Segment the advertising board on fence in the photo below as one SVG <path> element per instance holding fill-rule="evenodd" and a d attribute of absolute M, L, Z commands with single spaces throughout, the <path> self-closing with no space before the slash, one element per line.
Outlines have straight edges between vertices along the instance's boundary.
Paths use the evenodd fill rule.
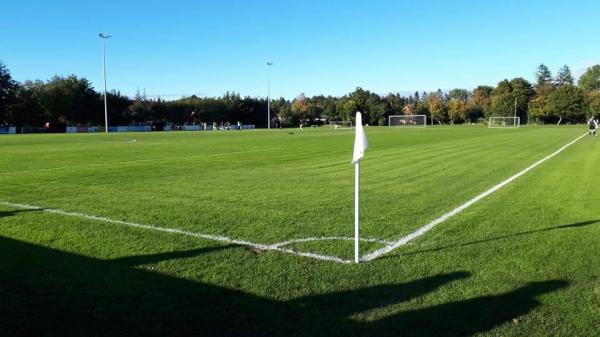
<path fill-rule="evenodd" d="M 14 127 L 0 127 L 0 134 L 15 134 L 16 132 L 16 128 Z"/>

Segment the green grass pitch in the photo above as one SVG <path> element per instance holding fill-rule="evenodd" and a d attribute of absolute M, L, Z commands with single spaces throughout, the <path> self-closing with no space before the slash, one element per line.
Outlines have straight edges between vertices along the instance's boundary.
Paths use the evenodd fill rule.
<path fill-rule="evenodd" d="M 354 133 L 350 130 L 307 129 L 297 130 L 0 136 L 0 241 L 0 330 L 2 335 L 75 336 L 138 335 L 263 336 L 597 336 L 600 330 L 600 139 L 587 137 L 412 242 L 372 261 L 359 264 L 344 264 L 190 236 L 138 228 L 101 220 L 12 206 L 6 203 L 23 204 L 117 220 L 271 245 L 292 240 L 285 249 L 346 259 L 353 257 L 353 242 L 348 240 L 302 240 L 308 238 L 353 237 L 353 167 L 350 163 Z M 361 237 L 380 241 L 360 243 L 363 256 L 410 233 L 571 142 L 586 131 L 580 126 L 491 129 L 473 126 L 413 129 L 365 128 L 370 146 L 361 162 Z"/>

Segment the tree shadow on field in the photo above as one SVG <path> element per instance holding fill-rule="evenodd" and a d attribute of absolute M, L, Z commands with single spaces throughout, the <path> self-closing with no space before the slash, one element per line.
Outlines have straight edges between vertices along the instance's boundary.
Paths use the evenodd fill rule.
<path fill-rule="evenodd" d="M 392 331 L 403 331 L 401 336 L 442 336 L 449 337 L 470 336 L 477 333 L 491 330 L 498 325 L 506 322 L 510 322 L 518 317 L 526 314 L 540 304 L 535 297 L 568 286 L 568 282 L 559 280 L 550 281 L 530 283 L 506 293 L 497 295 L 485 296 L 437 305 L 423 309 L 407 311 L 374 323 L 369 332 L 378 336 L 393 335 Z"/>
<path fill-rule="evenodd" d="M 471 241 L 472 242 L 460 243 L 452 244 L 435 248 L 427 249 L 404 253 L 401 255 L 415 255 L 423 253 L 431 252 L 435 252 L 451 248 L 462 247 L 484 243 L 501 240 L 507 239 L 539 233 L 552 231 L 559 230 L 577 228 L 589 226 L 595 224 L 600 224 L 600 219 L 595 219 L 597 220 L 592 220 L 574 223 L 555 226 L 540 229 L 536 230 L 525 231 L 507 235 L 498 236 L 486 239 Z"/>
<path fill-rule="evenodd" d="M 4 211 L 0 211 L 0 218 L 14 216 L 20 213 L 29 212 L 39 212 L 44 210 L 42 209 L 16 209 L 18 210 Z"/>
<path fill-rule="evenodd" d="M 535 297 L 566 286 L 565 281 L 551 281 L 528 284 L 503 294 L 478 297 L 406 311 L 394 312 L 389 316 L 366 322 L 354 320 L 351 316 L 373 309 L 400 303 L 435 291 L 451 282 L 456 282 L 468 278 L 470 273 L 456 272 L 432 276 L 400 284 L 387 284 L 358 289 L 306 296 L 286 301 L 279 301 L 228 288 L 184 279 L 132 267 L 135 264 L 204 254 L 231 247 L 149 255 L 147 260 L 137 257 L 129 259 L 103 260 L 72 254 L 0 236 L 0 330 L 5 336 L 268 336 L 465 336 L 487 331 L 516 317 L 527 313 L 540 304 Z"/>

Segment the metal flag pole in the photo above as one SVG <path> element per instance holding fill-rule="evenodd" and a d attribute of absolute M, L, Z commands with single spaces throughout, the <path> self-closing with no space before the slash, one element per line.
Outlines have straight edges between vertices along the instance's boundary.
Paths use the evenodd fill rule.
<path fill-rule="evenodd" d="M 355 263 L 359 263 L 360 258 L 359 255 L 359 239 L 360 235 L 359 230 L 360 227 L 359 222 L 359 161 L 356 161 L 354 166 L 355 166 L 355 210 L 355 252 L 354 257 Z"/>
<path fill-rule="evenodd" d="M 354 194 L 355 204 L 354 206 L 355 210 L 354 214 L 355 220 L 355 246 L 354 259 L 355 263 L 360 263 L 360 252 L 359 248 L 360 234 L 359 209 L 359 164 L 360 160 L 364 155 L 364 153 L 368 146 L 368 143 L 364 131 L 362 121 L 362 116 L 360 112 L 356 112 L 356 116 L 355 135 L 353 157 L 352 163 L 354 164 L 355 168 L 355 196 Z"/>

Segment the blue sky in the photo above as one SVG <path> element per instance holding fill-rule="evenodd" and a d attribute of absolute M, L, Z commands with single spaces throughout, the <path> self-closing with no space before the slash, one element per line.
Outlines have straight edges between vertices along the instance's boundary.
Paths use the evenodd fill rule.
<path fill-rule="evenodd" d="M 292 98 L 300 93 L 342 95 L 359 86 L 377 93 L 427 91 L 438 89 L 472 88 L 479 84 L 493 85 L 502 79 L 522 76 L 531 80 L 537 64 L 546 63 L 553 72 L 566 63 L 577 74 L 590 65 L 600 63 L 600 1 L 390 1 L 376 0 L 186 1 L 43 1 L 20 0 L 4 2 L 1 7 L 0 34 L 0 60 L 6 64 L 16 80 L 47 79 L 56 74 L 63 75 L 74 74 L 88 78 L 97 89 L 101 90 L 101 44 L 97 36 L 100 31 L 113 35 L 107 45 L 108 87 L 131 96 L 138 89 L 170 99 L 192 94 L 218 96 L 229 90 L 252 96 L 266 96 L 266 61 L 272 61 L 272 96 Z"/>

